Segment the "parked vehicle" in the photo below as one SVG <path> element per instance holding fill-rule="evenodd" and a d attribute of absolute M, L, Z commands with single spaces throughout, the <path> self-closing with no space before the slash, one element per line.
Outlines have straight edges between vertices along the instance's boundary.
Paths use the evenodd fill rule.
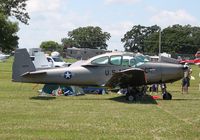
<path fill-rule="evenodd" d="M 200 51 L 197 51 L 195 55 L 196 58 L 200 58 Z"/>
<path fill-rule="evenodd" d="M 65 62 L 59 57 L 55 57 L 47 56 L 47 59 L 49 63 L 52 67 L 67 67 L 71 64 Z"/>
<path fill-rule="evenodd" d="M 57 67 L 67 67 L 71 65 L 71 63 L 67 63 L 63 61 L 60 57 L 56 57 L 46 56 L 47 60 L 48 61 L 43 63 L 49 63 L 47 64 L 46 64 L 44 68 L 50 68 Z M 32 61 L 34 64 L 35 65 L 37 65 L 35 61 L 35 56 L 32 56 L 30 57 Z M 42 68 L 44 67 L 41 67 L 41 65 L 40 63 L 38 67 L 35 68 Z"/>

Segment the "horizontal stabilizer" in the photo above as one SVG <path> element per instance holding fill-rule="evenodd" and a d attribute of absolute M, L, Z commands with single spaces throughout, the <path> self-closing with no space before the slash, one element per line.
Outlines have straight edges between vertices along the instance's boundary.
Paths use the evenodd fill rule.
<path fill-rule="evenodd" d="M 43 75 L 47 73 L 44 71 L 36 71 L 34 72 L 27 72 L 21 75 L 23 77 L 28 76 L 32 75 L 30 76 L 39 75 Z"/>
<path fill-rule="evenodd" d="M 118 72 L 113 74 L 113 75 L 109 81 L 107 82 L 105 86 L 112 88 L 116 87 L 118 86 L 124 88 L 122 87 L 137 86 L 141 86 L 146 84 L 145 75 L 144 71 L 142 69 L 134 68 L 133 69 L 129 69 Z"/>

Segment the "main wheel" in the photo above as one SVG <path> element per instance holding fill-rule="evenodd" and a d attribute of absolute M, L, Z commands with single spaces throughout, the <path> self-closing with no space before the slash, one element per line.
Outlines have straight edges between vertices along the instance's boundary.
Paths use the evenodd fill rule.
<path fill-rule="evenodd" d="M 135 100 L 135 96 L 132 94 L 128 92 L 126 95 L 126 100 L 131 101 Z"/>
<path fill-rule="evenodd" d="M 128 101 L 133 101 L 135 99 L 133 95 L 129 95 L 128 97 Z"/>
<path fill-rule="evenodd" d="M 163 100 L 171 100 L 172 99 L 172 95 L 171 94 L 166 92 L 166 93 L 163 94 Z"/>

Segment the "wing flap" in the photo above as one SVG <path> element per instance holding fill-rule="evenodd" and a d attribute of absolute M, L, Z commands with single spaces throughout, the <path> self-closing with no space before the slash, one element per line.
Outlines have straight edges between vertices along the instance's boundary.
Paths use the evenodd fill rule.
<path fill-rule="evenodd" d="M 138 86 L 145 85 L 146 83 L 145 73 L 144 70 L 136 68 L 131 68 L 133 69 L 129 69 L 118 72 L 113 74 L 113 75 L 109 81 L 107 82 L 105 86 L 112 88 L 117 87 L 115 86 L 119 86 L 123 88 L 123 87 L 134 86 Z"/>

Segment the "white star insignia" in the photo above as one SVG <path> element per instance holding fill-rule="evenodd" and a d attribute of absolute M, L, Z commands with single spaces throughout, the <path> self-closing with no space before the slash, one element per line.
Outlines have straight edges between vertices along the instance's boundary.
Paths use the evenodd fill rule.
<path fill-rule="evenodd" d="M 68 71 L 64 73 L 64 78 L 69 79 L 71 79 L 72 75 L 72 73 Z"/>

